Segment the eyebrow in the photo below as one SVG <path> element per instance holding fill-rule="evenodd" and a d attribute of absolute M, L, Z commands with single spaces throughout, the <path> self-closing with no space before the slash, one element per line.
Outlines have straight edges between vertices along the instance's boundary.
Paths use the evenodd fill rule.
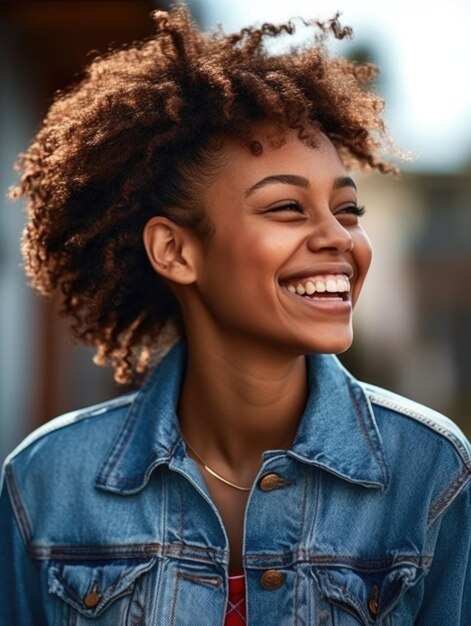
<path fill-rule="evenodd" d="M 357 190 L 357 188 L 355 183 L 351 177 L 347 176 L 342 176 L 342 177 L 335 178 L 333 187 L 335 190 L 340 189 L 346 187 L 351 187 Z"/>
<path fill-rule="evenodd" d="M 256 191 L 266 186 L 277 183 L 293 185 L 304 188 L 310 188 L 310 184 L 308 179 L 302 176 L 286 174 L 282 174 L 278 175 L 274 175 L 266 177 L 256 183 L 244 192 L 246 199 Z M 348 176 L 343 176 L 335 178 L 333 186 L 334 191 L 345 187 L 351 187 L 357 189 L 355 184 L 352 178 Z"/>
<path fill-rule="evenodd" d="M 246 198 L 252 194 L 259 189 L 271 184 L 278 183 L 293 185 L 298 186 L 304 188 L 309 188 L 310 186 L 309 180 L 301 176 L 285 174 L 281 174 L 279 175 L 274 175 L 266 177 L 256 183 L 248 189 L 245 193 Z"/>

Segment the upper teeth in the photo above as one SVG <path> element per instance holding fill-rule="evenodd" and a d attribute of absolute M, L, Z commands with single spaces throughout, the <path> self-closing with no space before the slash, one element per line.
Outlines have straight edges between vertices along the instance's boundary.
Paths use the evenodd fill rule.
<path fill-rule="evenodd" d="M 311 278 L 294 280 L 284 285 L 291 293 L 297 293 L 298 295 L 302 295 L 306 294 L 311 295 L 317 292 L 327 292 L 331 293 L 346 292 L 350 292 L 350 283 L 348 277 L 345 275 L 328 275 L 326 276 L 316 276 Z"/>

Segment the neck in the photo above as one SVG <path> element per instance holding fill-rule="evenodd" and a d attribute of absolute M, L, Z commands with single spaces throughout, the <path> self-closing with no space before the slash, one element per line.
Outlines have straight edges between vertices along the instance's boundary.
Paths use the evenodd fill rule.
<path fill-rule="evenodd" d="M 292 442 L 305 404 L 307 392 L 307 376 L 304 356 L 292 357 L 281 357 L 248 348 L 244 350 L 240 343 L 236 346 L 210 346 L 208 342 L 188 340 L 188 362 L 178 410 L 183 435 L 209 466 L 214 466 L 229 475 L 236 476 L 241 483 L 246 484 L 252 479 L 260 464 L 262 452 L 269 449 L 288 448 Z"/>

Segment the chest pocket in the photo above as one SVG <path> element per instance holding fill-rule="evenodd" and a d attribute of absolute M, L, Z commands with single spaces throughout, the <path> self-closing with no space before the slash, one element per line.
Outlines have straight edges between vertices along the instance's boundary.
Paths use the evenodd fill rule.
<path fill-rule="evenodd" d="M 413 616 L 409 607 L 415 603 L 410 603 L 408 608 L 401 609 L 401 600 L 404 596 L 426 573 L 425 569 L 408 564 L 393 567 L 385 573 L 372 571 L 367 573 L 361 572 L 348 568 L 318 567 L 311 570 L 321 593 L 331 606 L 332 626 L 357 626 L 361 624 L 365 626 L 375 625 L 388 626 L 413 626 Z"/>
<path fill-rule="evenodd" d="M 98 564 L 51 562 L 48 568 L 48 591 L 59 598 L 58 608 L 59 614 L 57 623 L 78 626 L 89 624 L 104 626 L 140 626 L 146 617 L 144 600 L 145 594 L 145 574 L 154 566 L 156 559 L 133 561 L 120 560 Z"/>

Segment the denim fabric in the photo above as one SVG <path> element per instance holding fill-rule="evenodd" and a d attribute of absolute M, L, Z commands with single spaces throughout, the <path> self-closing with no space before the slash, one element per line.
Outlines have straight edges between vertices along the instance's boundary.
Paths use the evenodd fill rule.
<path fill-rule="evenodd" d="M 470 498 L 471 452 L 468 442 L 453 423 L 430 410 L 381 389 L 359 383 L 331 355 L 308 356 L 309 397 L 292 449 L 266 451 L 247 503 L 244 533 L 244 565 L 246 578 L 248 625 L 387 626 L 469 626 L 471 622 L 471 587 L 470 564 L 471 513 Z M 35 432 L 6 460 L 0 506 L 0 625 L 5 626 L 99 626 L 222 626 L 227 602 L 229 550 L 221 519 L 196 465 L 186 452 L 175 413 L 185 364 L 185 346 L 177 345 L 139 392 L 58 418 Z M 271 490 L 262 490 L 260 480 L 266 473 L 280 476 Z"/>

